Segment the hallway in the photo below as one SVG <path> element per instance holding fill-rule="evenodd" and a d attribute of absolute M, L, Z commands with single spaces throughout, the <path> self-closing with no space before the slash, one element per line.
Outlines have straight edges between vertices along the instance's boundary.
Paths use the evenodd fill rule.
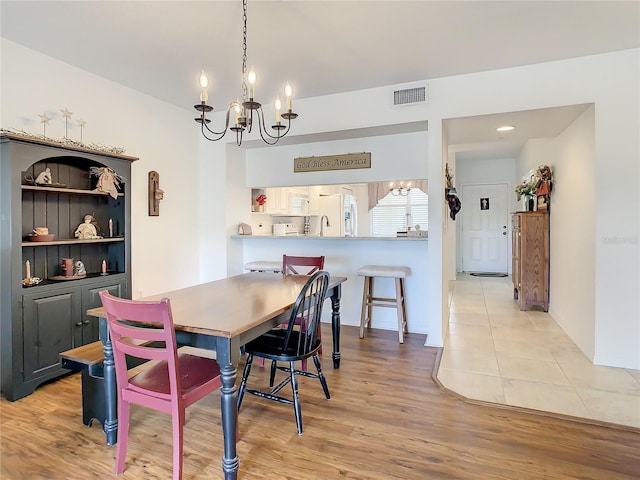
<path fill-rule="evenodd" d="M 467 274 L 459 274 L 452 286 L 451 309 L 448 334 L 446 335 L 437 378 L 445 387 L 471 399 L 532 409 L 640 428 L 640 370 L 594 366 L 569 338 L 549 314 L 539 310 L 520 311 L 512 294 L 511 277 L 498 278 L 474 277 Z"/>

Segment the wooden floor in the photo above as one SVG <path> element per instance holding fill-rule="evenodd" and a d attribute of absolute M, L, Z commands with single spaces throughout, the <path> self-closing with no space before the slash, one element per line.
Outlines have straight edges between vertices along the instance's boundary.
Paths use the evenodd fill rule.
<path fill-rule="evenodd" d="M 241 479 L 268 480 L 369 479 L 373 480 L 472 479 L 538 480 L 549 479 L 611 480 L 640 478 L 640 431 L 589 424 L 484 405 L 471 404 L 439 387 L 431 378 L 438 350 L 423 347 L 424 335 L 410 334 L 400 346 L 395 332 L 375 330 L 363 340 L 359 340 L 356 327 L 342 327 L 342 369 L 331 369 L 330 355 L 324 354 L 324 369 L 333 398 L 326 400 L 317 379 L 302 379 L 300 389 L 303 405 L 304 436 L 297 436 L 292 407 L 247 395 L 240 416 L 241 439 L 238 445 Z M 89 428 L 81 425 L 80 378 L 76 373 L 39 388 L 33 395 L 13 403 L 1 400 L 1 480 L 35 480 L 46 479 L 77 480 L 113 478 L 115 447 L 106 447 L 99 423 Z M 129 451 L 123 480 L 171 479 L 171 425 L 167 416 L 133 406 Z M 187 410 L 184 480 L 222 479 L 219 398 L 218 392 Z M 254 368 L 253 385 L 268 382 L 268 368 Z M 325 329 L 324 339 L 331 339 L 330 328 Z"/>

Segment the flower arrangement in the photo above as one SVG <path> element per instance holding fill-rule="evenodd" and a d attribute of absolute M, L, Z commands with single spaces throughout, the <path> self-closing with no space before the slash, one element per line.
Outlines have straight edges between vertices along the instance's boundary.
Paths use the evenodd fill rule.
<path fill-rule="evenodd" d="M 256 197 L 256 203 L 261 206 L 263 206 L 266 202 L 267 198 L 266 195 L 262 194 L 260 194 L 260 195 Z"/>
<path fill-rule="evenodd" d="M 519 184 L 515 187 L 515 192 L 517 196 L 519 202 L 522 196 L 529 197 L 533 197 L 536 192 L 536 181 L 531 181 L 529 182 L 523 182 Z"/>

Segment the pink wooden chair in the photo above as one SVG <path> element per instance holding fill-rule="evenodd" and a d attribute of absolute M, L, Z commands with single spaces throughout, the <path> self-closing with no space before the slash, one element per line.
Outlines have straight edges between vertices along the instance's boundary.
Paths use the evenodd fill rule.
<path fill-rule="evenodd" d="M 178 352 L 169 299 L 163 299 L 158 302 L 134 301 L 111 296 L 106 290 L 99 293 L 107 319 L 113 348 L 117 383 L 118 407 L 118 425 L 115 473 L 119 475 L 123 473 L 125 465 L 130 417 L 130 404 L 136 404 L 172 415 L 173 433 L 173 480 L 182 479 L 183 453 L 183 429 L 185 421 L 185 409 L 208 394 L 221 387 L 220 367 L 215 360 Z M 146 368 L 129 378 L 125 354 L 137 358 L 151 360 Z"/>
<path fill-rule="evenodd" d="M 306 275 L 310 275 L 324 268 L 324 264 L 325 256 L 293 256 L 283 255 L 282 270 L 283 274 Z"/>

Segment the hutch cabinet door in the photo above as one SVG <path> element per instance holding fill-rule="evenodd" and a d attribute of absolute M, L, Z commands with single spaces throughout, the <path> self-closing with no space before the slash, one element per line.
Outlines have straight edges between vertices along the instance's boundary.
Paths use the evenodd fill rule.
<path fill-rule="evenodd" d="M 126 297 L 126 279 L 121 279 L 112 278 L 107 281 L 95 284 L 84 286 L 82 290 L 82 328 L 80 329 L 81 335 L 81 345 L 90 343 L 99 339 L 99 323 L 98 318 L 86 316 L 86 310 L 102 306 L 99 295 L 99 291 L 107 290 L 109 294 L 120 297 Z M 78 339 L 78 334 L 76 331 L 76 339 Z"/>
<path fill-rule="evenodd" d="M 81 305 L 80 288 L 76 287 L 66 290 L 37 294 L 23 295 L 23 349 L 24 367 L 23 372 L 24 382 L 61 370 L 59 353 L 78 346 L 74 344 L 74 334 L 75 324 L 80 318 Z"/>

